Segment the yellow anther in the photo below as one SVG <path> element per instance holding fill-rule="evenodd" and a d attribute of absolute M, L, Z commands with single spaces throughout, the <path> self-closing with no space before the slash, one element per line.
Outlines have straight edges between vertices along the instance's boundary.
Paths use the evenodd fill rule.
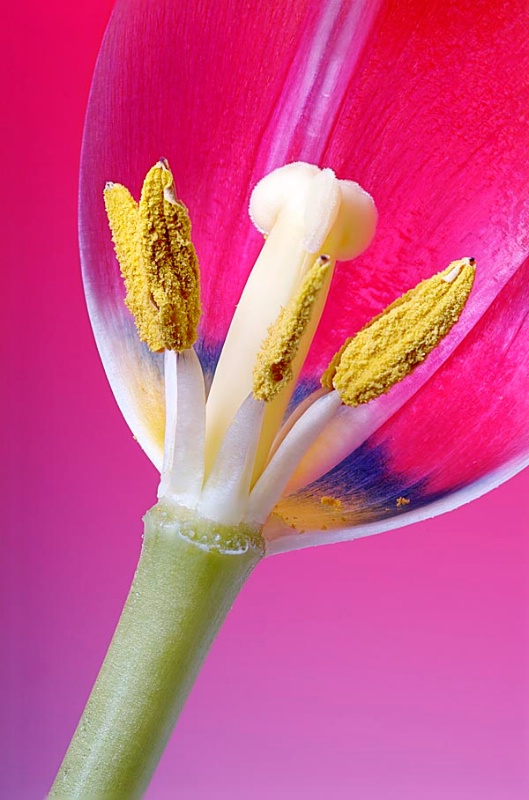
<path fill-rule="evenodd" d="M 313 309 L 331 267 L 331 260 L 326 256 L 320 256 L 307 273 L 298 292 L 281 312 L 276 320 L 271 326 L 258 354 L 253 374 L 253 393 L 257 399 L 269 402 L 293 379 L 292 363 L 297 353 L 301 340 L 310 320 Z"/>
<path fill-rule="evenodd" d="M 180 351 L 191 347 L 196 339 L 196 331 L 200 315 L 199 273 L 196 253 L 190 238 L 190 220 L 185 206 L 176 199 L 173 178 L 166 161 L 162 160 L 151 169 L 145 179 L 139 206 L 134 200 L 126 188 L 120 184 L 108 183 L 105 189 L 105 204 L 117 256 L 127 291 L 125 302 L 134 317 L 140 337 L 154 351 L 169 349 Z"/>
<path fill-rule="evenodd" d="M 421 283 L 398 299 L 370 322 L 355 336 L 346 342 L 332 360 L 322 379 L 322 385 L 327 388 L 335 388 L 345 404 L 355 406 L 369 401 L 388 391 L 420 364 L 448 333 L 458 320 L 472 289 L 475 273 L 475 260 L 466 258 L 450 264 L 448 268 Z"/>

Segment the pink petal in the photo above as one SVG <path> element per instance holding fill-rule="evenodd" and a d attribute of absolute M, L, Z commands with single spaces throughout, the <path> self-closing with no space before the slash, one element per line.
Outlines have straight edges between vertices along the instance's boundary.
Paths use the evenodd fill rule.
<path fill-rule="evenodd" d="M 385 3 L 369 36 L 362 57 L 345 91 L 341 113 L 336 119 L 321 158 L 340 174 L 347 172 L 373 195 L 379 210 L 379 226 L 374 243 L 364 256 L 338 270 L 313 354 L 305 374 L 322 370 L 338 344 L 397 296 L 454 259 L 466 255 L 476 257 L 479 268 L 474 299 L 487 304 L 524 259 L 528 251 L 529 149 L 529 85 L 525 79 L 529 69 L 529 10 L 526 2 L 468 3 L 417 0 L 405 5 Z"/>

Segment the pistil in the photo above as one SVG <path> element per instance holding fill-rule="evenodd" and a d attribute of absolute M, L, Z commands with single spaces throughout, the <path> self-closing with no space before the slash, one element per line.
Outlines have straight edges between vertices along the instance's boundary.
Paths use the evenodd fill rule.
<path fill-rule="evenodd" d="M 191 508 L 196 507 L 202 488 L 204 474 L 205 394 L 203 375 L 199 360 L 192 347 L 196 339 L 201 310 L 198 261 L 191 239 L 191 225 L 187 209 L 176 197 L 173 177 L 166 159 L 161 159 L 146 175 L 139 203 L 135 201 L 128 190 L 120 184 L 108 183 L 105 188 L 104 197 L 116 253 L 127 291 L 125 302 L 134 317 L 140 338 L 155 352 L 164 351 L 165 415 L 164 456 L 158 496 Z"/>
<path fill-rule="evenodd" d="M 207 403 L 206 436 L 206 472 L 210 471 L 223 438 L 240 405 L 253 389 L 255 365 L 263 343 L 267 338 L 270 328 L 300 290 L 304 278 L 317 259 L 324 254 L 328 259 L 328 271 L 296 349 L 296 353 L 288 365 L 289 382 L 282 382 L 281 390 L 268 398 L 254 474 L 255 481 L 264 466 L 273 440 L 280 426 L 293 389 L 322 313 L 336 260 L 352 258 L 368 246 L 374 233 L 376 222 L 376 210 L 371 197 L 352 181 L 338 181 L 331 169 L 320 170 L 312 164 L 296 163 L 276 170 L 265 178 L 255 187 L 250 204 L 250 214 L 254 223 L 267 238 L 249 277 L 234 315 L 217 367 Z"/>

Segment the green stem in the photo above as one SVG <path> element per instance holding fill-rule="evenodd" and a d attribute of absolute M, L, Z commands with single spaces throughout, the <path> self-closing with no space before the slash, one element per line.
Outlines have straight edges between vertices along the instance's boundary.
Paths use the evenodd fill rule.
<path fill-rule="evenodd" d="M 161 502 L 146 514 L 143 548 L 132 586 L 106 657 L 84 712 L 48 797 L 63 800 L 130 800 L 141 796 L 149 782 L 207 652 L 235 598 L 264 551 L 260 533 L 247 526 L 226 527 L 196 517 L 186 510 Z"/>

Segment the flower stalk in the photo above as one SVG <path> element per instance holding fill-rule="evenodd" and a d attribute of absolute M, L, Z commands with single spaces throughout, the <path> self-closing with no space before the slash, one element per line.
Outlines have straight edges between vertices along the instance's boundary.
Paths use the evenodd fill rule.
<path fill-rule="evenodd" d="M 259 530 L 248 525 L 224 526 L 201 519 L 191 512 L 162 501 L 146 514 L 143 546 L 137 570 L 115 634 L 81 719 L 49 796 L 62 800 L 131 800 L 142 796 L 150 780 L 208 650 L 246 579 L 264 554 L 264 545 Z"/>

